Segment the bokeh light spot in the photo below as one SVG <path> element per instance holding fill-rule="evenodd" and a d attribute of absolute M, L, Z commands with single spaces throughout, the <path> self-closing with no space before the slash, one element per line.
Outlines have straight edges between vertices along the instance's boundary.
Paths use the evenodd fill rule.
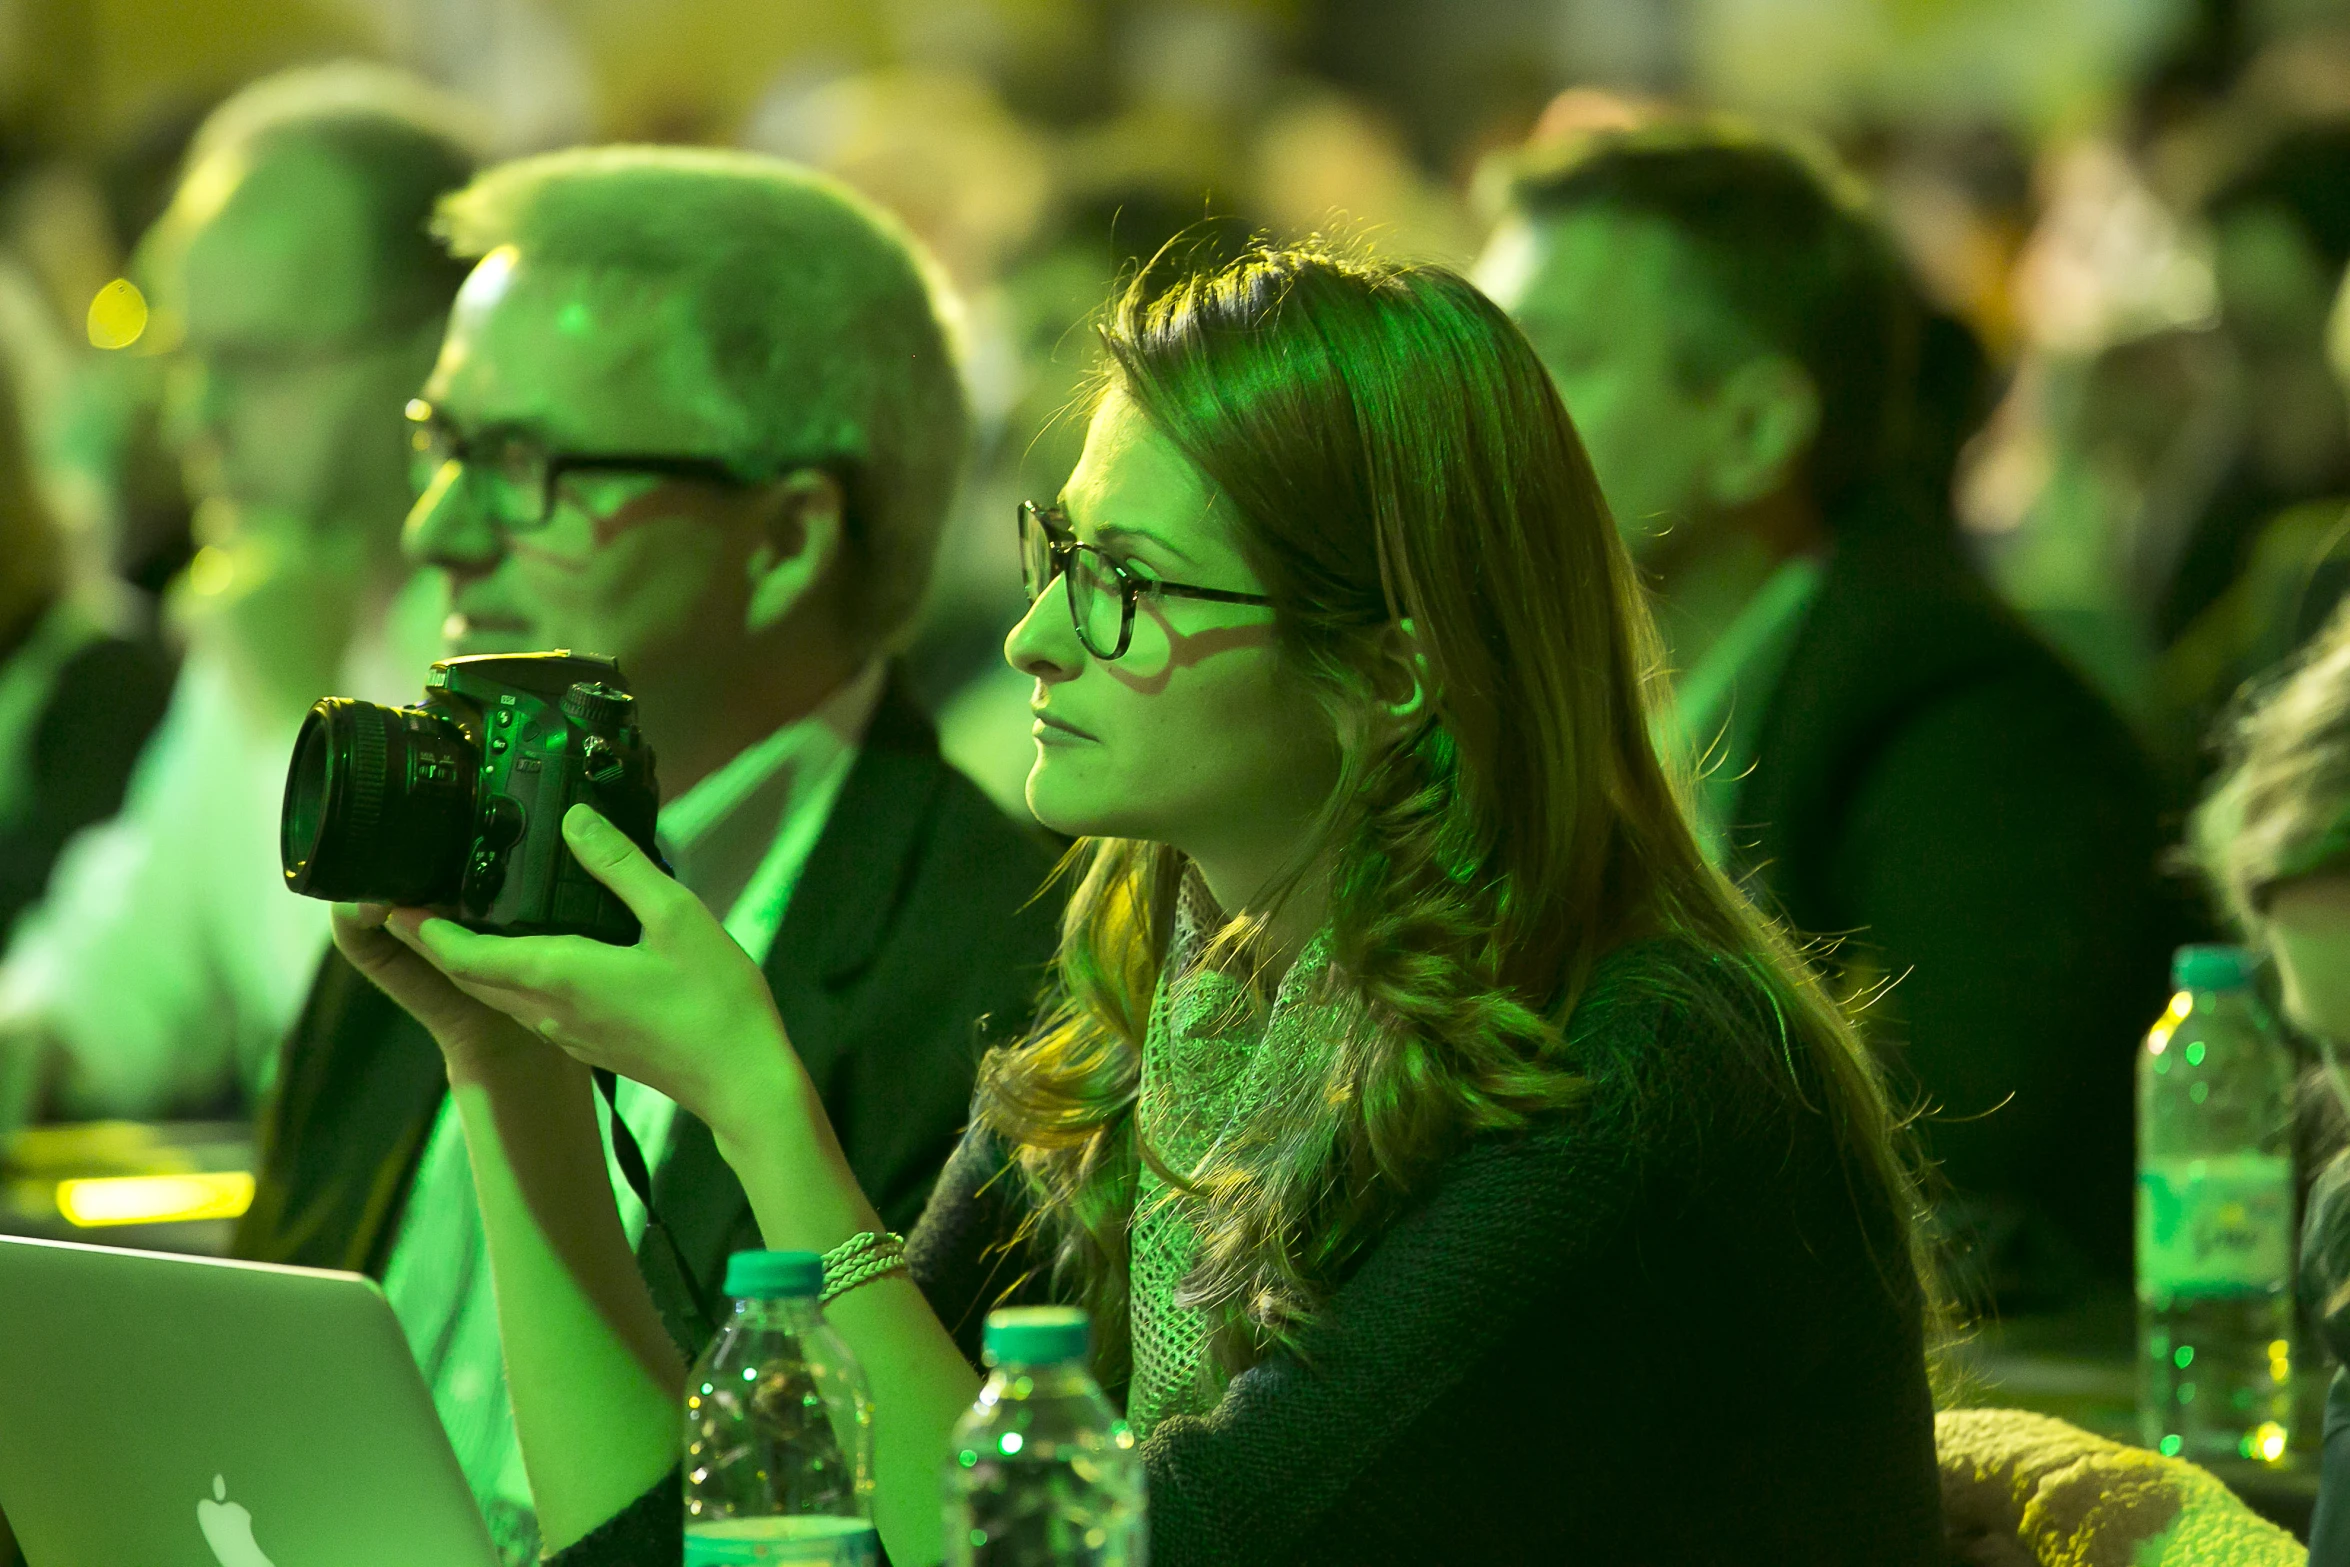
<path fill-rule="evenodd" d="M 236 566 L 230 551 L 221 544 L 207 544 L 197 552 L 187 568 L 186 577 L 188 590 L 196 595 L 211 596 L 226 592 L 236 578 Z"/>
<path fill-rule="evenodd" d="M 126 348 L 137 342 L 146 330 L 149 318 L 147 301 L 138 287 L 127 279 L 119 278 L 104 285 L 92 299 L 87 314 L 86 329 L 89 342 L 99 349 L 116 350 Z"/>

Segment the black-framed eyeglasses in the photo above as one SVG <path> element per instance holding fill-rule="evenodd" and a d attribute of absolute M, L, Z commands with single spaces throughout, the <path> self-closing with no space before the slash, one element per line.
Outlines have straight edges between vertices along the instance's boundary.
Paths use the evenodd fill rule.
<path fill-rule="evenodd" d="M 1032 607 L 1057 576 L 1063 583 L 1076 634 L 1087 651 L 1104 662 L 1121 658 L 1130 645 L 1137 600 L 1145 593 L 1222 603 L 1269 607 L 1273 601 L 1265 595 L 1204 587 L 1141 575 L 1096 546 L 1078 542 L 1062 508 L 1023 501 L 1018 509 L 1024 592 Z"/>
<path fill-rule="evenodd" d="M 586 472 L 631 473 L 692 480 L 738 488 L 765 482 L 718 458 L 669 454 L 593 454 L 558 451 L 525 434 L 493 432 L 474 437 L 459 433 L 424 399 L 411 399 L 404 410 L 411 425 L 412 479 L 420 496 L 452 462 L 477 479 L 499 525 L 513 532 L 542 528 L 553 516 L 558 485 L 567 474 Z"/>

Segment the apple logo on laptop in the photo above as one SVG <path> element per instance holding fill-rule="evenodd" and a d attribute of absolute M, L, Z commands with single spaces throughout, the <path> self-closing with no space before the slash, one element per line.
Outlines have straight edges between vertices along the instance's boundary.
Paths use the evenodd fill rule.
<path fill-rule="evenodd" d="M 226 1501 L 224 1476 L 215 1475 L 212 1498 L 198 1500 L 197 1515 L 202 1533 L 221 1567 L 273 1567 L 254 1539 L 250 1512 L 244 1506 Z"/>

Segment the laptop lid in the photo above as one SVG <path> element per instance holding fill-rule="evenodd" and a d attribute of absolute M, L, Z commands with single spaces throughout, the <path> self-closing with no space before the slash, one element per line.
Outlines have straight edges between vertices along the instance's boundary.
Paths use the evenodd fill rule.
<path fill-rule="evenodd" d="M 358 1275 L 0 1237 L 0 1503 L 32 1567 L 499 1567 L 497 1557 L 392 1310 L 374 1283 Z"/>

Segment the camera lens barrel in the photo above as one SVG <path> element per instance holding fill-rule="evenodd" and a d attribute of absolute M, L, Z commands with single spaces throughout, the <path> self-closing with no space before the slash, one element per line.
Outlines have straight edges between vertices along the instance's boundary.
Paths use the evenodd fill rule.
<path fill-rule="evenodd" d="M 462 880 L 471 833 L 481 751 L 458 723 L 427 707 L 395 708 L 349 698 L 326 698 L 313 705 L 300 731 L 290 768 L 281 821 L 281 859 L 287 884 L 294 892 L 332 900 L 434 905 L 455 899 Z"/>

